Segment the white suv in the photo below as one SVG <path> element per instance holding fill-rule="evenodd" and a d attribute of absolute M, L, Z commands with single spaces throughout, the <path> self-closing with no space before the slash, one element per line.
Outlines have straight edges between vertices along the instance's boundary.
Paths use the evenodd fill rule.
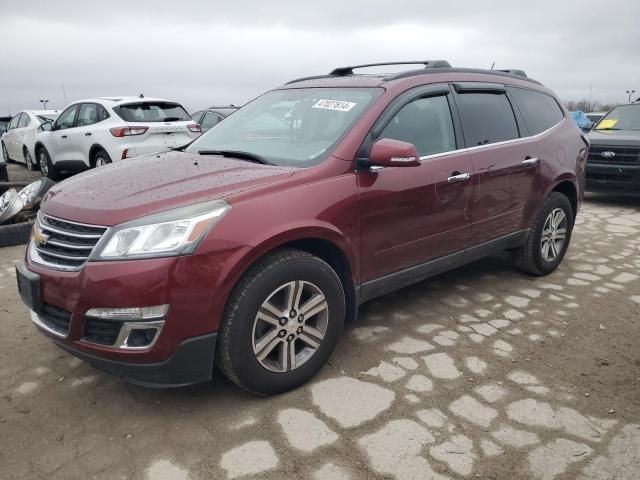
<path fill-rule="evenodd" d="M 13 117 L 7 126 L 7 131 L 2 136 L 2 151 L 5 162 L 14 161 L 25 163 L 30 170 L 34 170 L 37 166 L 37 162 L 33 161 L 35 153 L 34 147 L 36 135 L 41 131 L 41 125 L 52 123 L 57 117 L 59 113 L 57 110 L 29 110 L 20 112 Z"/>
<path fill-rule="evenodd" d="M 153 98 L 140 97 L 97 98 L 77 101 L 68 106 L 59 116 L 53 124 L 43 126 L 44 131 L 36 137 L 35 151 L 43 173 L 53 180 L 61 179 L 61 171 L 79 171 L 104 165 L 116 161 L 142 155 L 164 151 L 187 144 L 200 135 L 200 126 L 193 122 L 184 108 L 178 103 L 166 100 Z"/>

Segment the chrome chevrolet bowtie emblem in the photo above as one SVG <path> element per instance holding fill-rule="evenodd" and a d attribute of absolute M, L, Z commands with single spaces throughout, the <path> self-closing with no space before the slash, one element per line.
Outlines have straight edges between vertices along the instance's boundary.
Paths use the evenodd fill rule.
<path fill-rule="evenodd" d="M 601 153 L 601 157 L 606 158 L 612 158 L 616 156 L 615 152 L 609 151 L 605 151 Z"/>
<path fill-rule="evenodd" d="M 49 238 L 49 236 L 43 233 L 41 229 L 39 227 L 35 226 L 33 230 L 33 239 L 36 246 L 41 246 L 46 244 Z"/>

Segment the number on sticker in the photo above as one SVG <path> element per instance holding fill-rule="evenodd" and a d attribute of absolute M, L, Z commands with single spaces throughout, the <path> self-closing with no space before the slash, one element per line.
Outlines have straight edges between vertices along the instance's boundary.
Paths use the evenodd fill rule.
<path fill-rule="evenodd" d="M 320 99 L 314 104 L 312 108 L 315 108 L 331 110 L 346 112 L 350 111 L 357 104 L 353 102 L 342 101 L 336 100 Z"/>

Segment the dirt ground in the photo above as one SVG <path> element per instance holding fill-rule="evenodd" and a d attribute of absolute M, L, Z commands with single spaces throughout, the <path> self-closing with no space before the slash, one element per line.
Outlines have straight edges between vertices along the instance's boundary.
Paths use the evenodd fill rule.
<path fill-rule="evenodd" d="M 273 398 L 253 398 L 220 377 L 211 384 L 174 390 L 154 390 L 137 387 L 97 371 L 60 350 L 33 327 L 16 291 L 13 264 L 23 256 L 24 247 L 0 248 L 0 479 L 159 479 L 286 478 L 327 480 L 383 478 L 412 479 L 446 479 L 450 478 L 627 480 L 640 478 L 640 201 L 590 197 L 580 214 L 568 256 L 557 272 L 545 278 L 529 277 L 512 269 L 506 256 L 492 257 L 363 305 L 357 325 L 348 326 L 329 363 L 309 385 Z"/>

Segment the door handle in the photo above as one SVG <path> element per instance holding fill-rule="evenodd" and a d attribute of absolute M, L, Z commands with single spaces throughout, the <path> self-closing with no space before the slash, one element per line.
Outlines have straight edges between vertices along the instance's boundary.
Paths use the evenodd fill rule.
<path fill-rule="evenodd" d="M 85 136 L 90 136 L 93 134 L 91 132 L 87 132 L 86 134 L 85 132 Z"/>
<path fill-rule="evenodd" d="M 526 157 L 525 160 L 522 161 L 522 164 L 526 166 L 531 166 L 535 165 L 539 163 L 539 158 L 533 157 Z"/>
<path fill-rule="evenodd" d="M 468 173 L 461 173 L 455 172 L 451 175 L 453 176 L 448 177 L 447 181 L 450 183 L 460 182 L 468 180 L 470 178 L 470 174 Z"/>
<path fill-rule="evenodd" d="M 67 137 L 67 135 L 62 135 L 61 138 L 66 139 Z"/>

